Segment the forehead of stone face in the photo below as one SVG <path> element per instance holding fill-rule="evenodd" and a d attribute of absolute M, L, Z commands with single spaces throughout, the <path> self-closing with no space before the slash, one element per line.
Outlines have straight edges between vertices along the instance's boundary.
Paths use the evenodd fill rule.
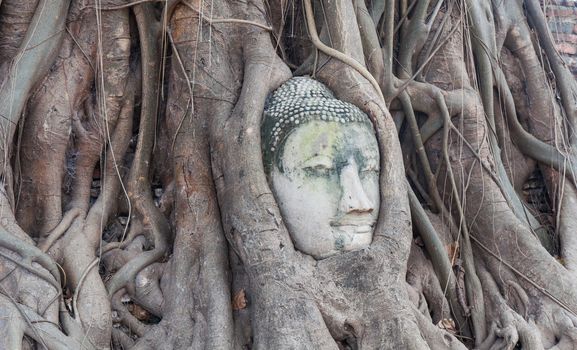
<path fill-rule="evenodd" d="M 336 99 L 327 87 L 317 81 L 307 77 L 295 77 L 285 83 L 268 97 L 265 106 L 263 121 L 261 128 L 263 159 L 265 170 L 268 174 L 275 163 L 282 171 L 282 165 L 279 158 L 283 151 L 286 138 L 294 132 L 314 120 L 327 122 L 327 125 L 336 122 L 343 124 L 365 124 L 372 131 L 372 125 L 367 116 L 354 105 Z"/>
<path fill-rule="evenodd" d="M 320 167 L 328 169 L 337 169 L 347 163 L 353 157 L 360 169 L 378 169 L 379 157 L 377 141 L 371 126 L 363 123 L 346 123 L 317 121 L 315 120 L 303 125 L 296 129 L 288 136 L 283 148 L 280 160 L 282 171 L 291 171 L 309 167 Z"/>

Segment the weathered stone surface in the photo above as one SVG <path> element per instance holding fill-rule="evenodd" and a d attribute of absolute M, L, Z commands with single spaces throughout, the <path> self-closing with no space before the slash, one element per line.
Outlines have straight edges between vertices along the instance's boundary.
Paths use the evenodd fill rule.
<path fill-rule="evenodd" d="M 304 77 L 296 77 L 287 82 L 271 95 L 265 108 L 262 130 L 264 161 L 272 188 L 296 248 L 318 259 L 322 259 L 341 252 L 363 249 L 371 244 L 379 209 L 379 151 L 372 125 L 367 116 L 353 105 L 336 99 L 328 89 L 318 81 Z"/>

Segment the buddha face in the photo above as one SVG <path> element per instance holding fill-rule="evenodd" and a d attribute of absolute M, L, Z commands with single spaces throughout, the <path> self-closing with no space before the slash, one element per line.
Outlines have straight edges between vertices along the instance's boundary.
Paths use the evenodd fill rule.
<path fill-rule="evenodd" d="M 379 153 L 376 139 L 371 126 L 365 123 L 344 123 L 313 120 L 299 126 L 288 135 L 279 155 L 279 161 L 272 166 L 270 178 L 275 195 L 285 222 L 297 249 L 318 259 L 325 258 L 340 252 L 362 249 L 370 245 L 379 209 Z"/>

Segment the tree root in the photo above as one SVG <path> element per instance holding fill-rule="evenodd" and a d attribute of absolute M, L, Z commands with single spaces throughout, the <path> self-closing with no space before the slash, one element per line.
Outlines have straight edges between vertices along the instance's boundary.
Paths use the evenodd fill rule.
<path fill-rule="evenodd" d="M 0 120 L 0 128 L 3 134 L 3 140 L 0 146 L 2 150 L 1 154 L 8 154 L 17 124 L 28 98 L 29 94 L 38 81 L 44 77 L 57 54 L 64 32 L 64 28 L 69 1 L 57 0 L 50 2 L 46 0 L 40 0 L 25 37 L 17 54 L 10 64 L 10 72 L 0 84 L 0 115 L 4 116 Z M 2 160 L 3 165 L 7 160 Z M 0 168 L 5 169 L 5 164 Z"/>
<path fill-rule="evenodd" d="M 49 283 L 53 285 L 60 292 L 60 273 L 56 264 L 52 258 L 38 248 L 15 237 L 3 228 L 0 227 L 0 246 L 19 254 L 23 261 L 21 267 L 25 268 L 33 273 L 38 274 Z M 50 272 L 51 276 L 46 276 L 40 272 L 34 271 L 36 270 L 32 265 L 32 263 L 37 263 Z"/>
<path fill-rule="evenodd" d="M 345 54 L 325 45 L 319 38 L 316 29 L 311 2 L 310 0 L 304 0 L 307 23 L 312 43 L 314 44 L 316 48 L 329 56 L 336 58 L 353 68 L 369 81 L 383 102 L 384 98 L 378 82 L 362 63 L 360 63 Z"/>
<path fill-rule="evenodd" d="M 61 221 L 52 231 L 45 235 L 45 238 L 38 244 L 38 248 L 43 252 L 47 252 L 50 248 L 68 229 L 74 220 L 84 213 L 79 209 L 72 209 L 67 212 L 63 217 Z"/>
<path fill-rule="evenodd" d="M 396 0 L 320 0 L 314 10 L 310 0 L 299 10 L 284 0 L 239 2 L 107 1 L 95 10 L 74 1 L 68 16 L 67 38 L 60 45 L 68 5 L 59 0 L 51 7 L 41 0 L 35 13 L 23 11 L 23 25 L 12 28 L 16 39 L 30 21 L 27 38 L 0 55 L 0 72 L 6 73 L 0 89 L 0 113 L 3 117 L 4 190 L 0 195 L 0 288 L 0 326 L 2 346 L 10 348 L 90 349 L 111 347 L 141 349 L 229 349 L 244 346 L 256 349 L 463 349 L 475 342 L 478 350 L 571 349 L 577 344 L 577 296 L 571 251 L 573 183 L 564 188 L 564 176 L 575 183 L 575 136 L 570 132 L 577 116 L 575 84 L 560 76 L 557 83 L 564 101 L 555 101 L 547 68 L 559 75 L 562 70 L 535 0 L 505 6 L 488 1 Z M 316 261 L 295 249 L 263 170 L 259 129 L 266 96 L 292 75 L 280 55 L 309 70 L 340 99 L 354 104 L 370 116 L 377 136 L 381 162 L 379 215 L 373 242 L 365 249 Z M 551 201 L 560 201 L 555 225 L 559 233 L 563 262 L 552 257 L 534 235 L 539 225 L 517 193 L 534 161 L 515 155 L 523 164 L 522 174 L 508 175 L 503 158 L 510 143 L 540 162 Z M 528 75 L 526 89 L 513 89 L 506 64 L 522 64 Z M 14 129 L 29 98 L 28 119 L 21 124 L 20 155 L 11 155 Z M 307 21 L 312 41 L 284 33 L 292 24 L 286 20 Z M 440 217 L 431 217 L 404 181 L 408 173 L 413 185 Z M 13 0 L 1 0 L 0 31 L 5 28 L 1 18 L 15 18 Z M 559 147 L 547 133 L 548 118 L 556 118 L 554 131 L 564 143 Z M 425 249 L 412 246 L 411 216 Z M 510 123 L 511 135 L 497 130 L 494 116 Z M 171 53 L 170 79 L 164 84 L 165 54 Z M 523 5 L 541 42 L 536 42 L 528 30 Z M 23 160 L 14 166 L 17 186 L 13 187 L 10 159 Z M 163 44 L 169 20 L 172 50 Z M 29 92 L 48 73 L 32 99 Z M 129 37 L 137 25 L 138 43 Z M 396 114 L 394 122 L 386 105 L 390 103 Z M 64 179 L 72 184 L 63 191 L 60 184 Z M 57 52 L 57 64 L 47 73 Z M 539 58 L 541 43 L 547 57 Z M 56 262 L 63 262 L 63 278 Z M 132 77 L 131 67 L 142 70 Z M 548 99 L 537 100 L 542 90 Z M 498 60 L 503 51 L 509 61 Z M 411 169 L 403 172 L 403 159 Z M 471 307 L 472 320 L 464 317 Z"/>
<path fill-rule="evenodd" d="M 135 153 L 135 157 L 130 171 L 128 188 L 131 199 L 134 203 L 135 208 L 144 219 L 145 226 L 149 227 L 154 249 L 142 253 L 120 269 L 107 284 L 108 293 L 111 296 L 135 278 L 137 273 L 147 266 L 157 261 L 167 253 L 167 240 L 170 232 L 170 228 L 166 219 L 159 211 L 153 203 L 150 185 L 148 166 L 152 152 L 158 105 L 159 93 L 158 83 L 160 63 L 156 54 L 158 50 L 158 28 L 151 26 L 147 23 L 154 23 L 151 17 L 153 13 L 150 4 L 141 4 L 134 7 L 141 40 L 141 49 L 144 61 L 142 65 L 143 87 L 143 102 L 137 148 Z"/>
<path fill-rule="evenodd" d="M 130 332 L 134 332 L 137 336 L 142 337 L 150 331 L 150 327 L 142 323 L 133 315 L 129 311 L 126 307 L 121 300 L 125 294 L 125 290 L 119 290 L 112 298 L 112 306 L 117 313 L 120 321 L 127 326 Z"/>
<path fill-rule="evenodd" d="M 526 320 L 517 312 L 510 307 L 500 293 L 494 279 L 484 268 L 480 267 L 480 271 L 479 275 L 483 282 L 483 287 L 491 303 L 491 309 L 489 312 L 494 320 L 491 325 L 487 338 L 477 346 L 476 350 L 490 350 L 494 349 L 513 350 L 516 346 L 521 345 L 523 349 L 543 349 L 542 342 L 539 331 L 534 321 L 530 319 Z M 526 309 L 530 305 L 526 305 L 522 308 Z M 510 283 L 515 283 L 511 280 Z"/>
<path fill-rule="evenodd" d="M 51 322 L 47 321 L 27 306 L 20 304 L 14 304 L 5 296 L 0 293 L 0 300 L 3 310 L 8 304 L 12 304 L 16 310 L 12 311 L 12 316 L 17 313 L 21 316 L 16 318 L 26 318 L 29 322 L 24 324 L 23 334 L 27 335 L 39 343 L 44 345 L 46 349 L 63 350 L 71 350 L 76 349 L 95 350 L 96 348 L 85 339 L 66 335 L 59 330 L 58 326 Z M 22 337 L 17 334 L 12 334 L 14 340 L 20 342 Z M 17 320 L 12 319 L 12 323 L 18 324 Z M 12 328 L 12 331 L 17 331 L 16 328 Z"/>

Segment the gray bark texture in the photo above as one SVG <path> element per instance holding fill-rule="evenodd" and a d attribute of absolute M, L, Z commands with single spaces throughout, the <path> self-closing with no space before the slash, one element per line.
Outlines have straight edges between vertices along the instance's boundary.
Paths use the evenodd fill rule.
<path fill-rule="evenodd" d="M 320 349 L 351 350 L 394 349 L 562 350 L 577 349 L 577 84 L 556 49 L 539 0 L 253 0 L 249 1 L 149 0 L 0 0 L 0 321 L 0 349 L 256 349 Z M 380 208 L 372 242 L 367 248 L 316 259 L 296 249 L 264 171 L 260 132 L 266 98 L 291 77 L 307 75 L 325 84 L 338 99 L 355 105 L 372 120 L 380 154 Z"/>

